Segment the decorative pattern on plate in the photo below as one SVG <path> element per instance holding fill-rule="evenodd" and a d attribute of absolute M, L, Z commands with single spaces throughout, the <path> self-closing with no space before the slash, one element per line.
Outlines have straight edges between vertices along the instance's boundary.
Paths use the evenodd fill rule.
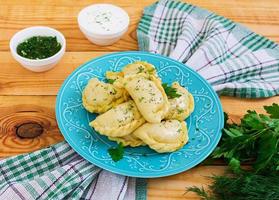
<path fill-rule="evenodd" d="M 221 136 L 221 131 L 223 124 L 223 113 L 218 97 L 206 81 L 195 72 L 188 67 L 180 63 L 169 58 L 154 54 L 139 52 L 124 52 L 111 54 L 91 60 L 74 71 L 65 81 L 58 94 L 56 105 L 56 115 L 59 127 L 66 140 L 73 148 L 78 153 L 86 159 L 96 165 L 107 170 L 124 175 L 139 177 L 158 177 L 172 175 L 187 170 L 198 164 L 208 156 L 216 146 Z M 142 60 L 153 64 L 157 69 L 159 75 L 164 82 L 170 83 L 177 81 L 183 86 L 187 88 L 193 95 L 195 100 L 195 109 L 191 116 L 186 120 L 189 131 L 189 141 L 182 149 L 171 153 L 159 154 L 147 147 L 127 148 L 125 150 L 124 158 L 118 162 L 112 161 L 107 151 L 108 148 L 117 144 L 109 140 L 104 136 L 100 135 L 88 125 L 90 121 L 94 119 L 96 115 L 87 112 L 82 105 L 81 94 L 89 79 L 96 77 L 101 80 L 105 80 L 105 72 L 109 70 L 118 71 L 126 65 L 137 60 Z"/>

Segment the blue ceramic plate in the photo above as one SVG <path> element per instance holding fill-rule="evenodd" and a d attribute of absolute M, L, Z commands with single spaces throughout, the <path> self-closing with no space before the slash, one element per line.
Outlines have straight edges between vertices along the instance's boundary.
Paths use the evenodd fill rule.
<path fill-rule="evenodd" d="M 145 178 L 168 176 L 182 172 L 195 166 L 201 162 L 213 151 L 220 139 L 224 120 L 222 108 L 218 97 L 209 84 L 199 75 L 191 69 L 181 63 L 166 57 L 154 54 L 143 52 L 123 52 L 105 55 L 92 60 L 84 64 L 74 71 L 64 82 L 59 92 L 56 103 L 56 115 L 59 127 L 66 140 L 73 149 L 88 161 L 102 168 L 112 172 L 124 175 L 136 177 L 147 177 Z M 82 92 L 87 83 L 92 77 L 96 77 L 100 80 L 105 81 L 105 71 L 120 71 L 122 67 L 137 60 L 146 61 L 154 65 L 163 82 L 170 83 L 177 81 L 188 89 L 193 94 L 195 102 L 195 110 L 186 121 L 188 125 L 189 133 L 189 142 L 181 149 L 175 152 L 169 153 L 159 154 L 147 147 L 125 148 L 124 158 L 117 162 L 112 161 L 107 151 L 111 147 L 116 146 L 116 143 L 108 140 L 107 137 L 100 135 L 87 124 L 97 116 L 86 111 L 82 105 Z"/>

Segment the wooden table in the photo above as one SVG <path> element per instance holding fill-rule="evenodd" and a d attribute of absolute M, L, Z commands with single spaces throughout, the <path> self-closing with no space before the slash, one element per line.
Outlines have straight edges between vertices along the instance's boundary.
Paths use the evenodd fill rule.
<path fill-rule="evenodd" d="M 80 31 L 77 24 L 77 15 L 80 9 L 92 3 L 104 2 L 100 0 L 91 1 L 87 0 L 44 0 L 0 0 L 0 157 L 7 157 L 33 151 L 64 140 L 58 129 L 54 112 L 56 94 L 62 82 L 76 67 L 92 58 L 111 52 L 137 49 L 136 28 L 144 7 L 151 4 L 153 0 L 111 0 L 105 1 L 121 6 L 129 13 L 131 20 L 129 30 L 121 40 L 112 46 L 102 47 L 91 44 Z M 52 70 L 44 73 L 33 73 L 22 68 L 12 57 L 9 51 L 9 41 L 13 34 L 23 28 L 34 25 L 44 25 L 56 28 L 65 35 L 67 42 L 67 51 L 61 62 Z M 210 10 L 243 24 L 253 30 L 279 43 L 279 0 L 233 0 L 229 1 L 219 0 L 189 0 L 188 2 Z M 210 182 L 204 176 L 223 173 L 225 166 L 216 165 L 202 165 L 181 174 L 164 178 L 150 179 L 148 183 L 148 199 L 200 199 L 192 193 L 184 195 L 185 187 L 195 185 L 201 186 Z M 247 109 L 254 109 L 263 113 L 262 106 L 275 102 L 279 102 L 279 96 L 267 99 L 249 100 L 226 97 L 221 97 L 223 108 L 236 122 L 244 114 Z M 21 139 L 16 134 L 17 127 L 27 123 L 38 123 L 44 128 L 43 134 L 33 139 Z"/>

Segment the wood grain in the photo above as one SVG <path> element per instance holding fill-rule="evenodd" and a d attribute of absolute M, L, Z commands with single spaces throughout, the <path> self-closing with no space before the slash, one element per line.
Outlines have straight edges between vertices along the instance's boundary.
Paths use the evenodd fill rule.
<path fill-rule="evenodd" d="M 201 200 L 194 193 L 188 192 L 190 193 L 185 193 L 187 187 L 196 186 L 202 186 L 206 188 L 211 181 L 208 177 L 213 174 L 220 175 L 224 173 L 226 167 L 222 166 L 198 166 L 188 171 L 173 176 L 161 178 L 151 179 L 148 180 L 148 200 L 190 200 Z"/>
<path fill-rule="evenodd" d="M 38 97 L 26 96 L 21 96 L 20 98 L 16 98 L 12 96 L 0 96 L 0 157 L 5 157 L 34 151 L 41 148 L 45 147 L 63 140 L 63 136 L 61 135 L 56 122 L 54 110 L 55 100 L 55 96 L 42 96 Z M 40 124 L 43 128 L 43 133 L 39 136 L 35 138 L 31 139 L 22 139 L 16 135 L 16 131 L 17 127 L 21 125 L 28 123 L 35 123 Z"/>
<path fill-rule="evenodd" d="M 0 64 L 1 68 L 0 77 L 0 95 L 56 95 L 62 83 L 69 74 L 76 68 L 83 63 L 91 59 L 110 52 L 67 52 L 63 58 L 57 66 L 51 70 L 43 73 L 38 73 L 32 72 L 24 68 L 12 58 L 10 52 L 0 52 Z"/>
<path fill-rule="evenodd" d="M 63 138 L 58 128 L 55 118 L 55 104 L 56 96 L 0 96 L 0 157 L 6 157 L 36 150 L 63 140 Z M 232 97 L 221 97 L 221 100 L 224 111 L 228 113 L 235 122 L 238 122 L 241 117 L 246 111 L 248 109 L 252 109 L 264 114 L 262 106 L 271 104 L 274 102 L 279 102 L 279 96 L 267 99 L 253 100 L 246 100 L 242 99 L 240 104 L 240 100 Z M 32 122 L 40 124 L 44 129 L 43 134 L 33 139 L 21 139 L 16 134 L 16 129 L 19 125 Z"/>
<path fill-rule="evenodd" d="M 67 42 L 67 51 L 112 51 L 137 50 L 136 30 L 137 24 L 141 16 L 143 7 L 147 6 L 156 1 L 152 0 L 142 0 L 132 4 L 130 1 L 122 0 L 115 1 L 111 0 L 106 1 L 106 3 L 113 3 L 124 8 L 128 13 L 131 19 L 131 23 L 128 31 L 124 37 L 117 43 L 112 46 L 103 47 L 99 47 L 90 43 L 79 30 L 76 18 L 79 12 L 83 7 L 93 3 L 90 1 L 76 1 L 72 0 L 66 1 L 47 0 L 43 2 L 41 1 L 28 1 L 14 0 L 12 1 L 0 0 L 0 51 L 9 51 L 8 43 L 14 33 L 23 28 L 36 25 L 45 25 L 53 27 L 59 30 L 65 35 Z M 278 0 L 269 0 L 268 3 L 264 0 L 250 1 L 252 0 L 235 0 L 231 1 L 209 0 L 205 1 L 195 0 L 188 0 L 187 2 L 210 10 L 242 24 L 263 35 L 275 41 L 279 42 L 279 18 L 278 14 L 279 10 Z M 95 0 L 94 3 L 103 2 L 103 0 Z"/>

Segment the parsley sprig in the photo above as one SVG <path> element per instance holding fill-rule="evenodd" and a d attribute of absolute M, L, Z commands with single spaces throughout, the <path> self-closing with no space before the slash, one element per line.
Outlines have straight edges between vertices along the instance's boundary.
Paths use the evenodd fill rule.
<path fill-rule="evenodd" d="M 176 92 L 178 91 L 174 88 L 170 86 L 169 87 L 167 83 L 163 83 L 162 86 L 164 88 L 165 92 L 168 97 L 169 98 L 171 99 L 176 98 L 181 96 L 182 95 Z"/>
<path fill-rule="evenodd" d="M 124 154 L 124 147 L 122 143 L 120 143 L 116 146 L 118 147 L 113 147 L 109 149 L 108 148 L 108 152 L 114 162 L 116 162 L 122 159 Z"/>
<path fill-rule="evenodd" d="M 213 154 L 213 158 L 220 158 L 222 157 L 228 160 L 229 166 L 236 172 L 241 172 L 242 170 L 240 164 L 243 162 L 254 161 L 253 168 L 255 172 L 260 172 L 266 170 L 272 170 L 276 169 L 279 170 L 279 108 L 278 104 L 274 104 L 270 106 L 264 106 L 264 108 L 269 115 L 259 114 L 254 111 L 247 111 L 247 113 L 242 119 L 240 124 L 226 124 L 223 130 L 223 136 L 220 144 L 215 150 Z"/>

